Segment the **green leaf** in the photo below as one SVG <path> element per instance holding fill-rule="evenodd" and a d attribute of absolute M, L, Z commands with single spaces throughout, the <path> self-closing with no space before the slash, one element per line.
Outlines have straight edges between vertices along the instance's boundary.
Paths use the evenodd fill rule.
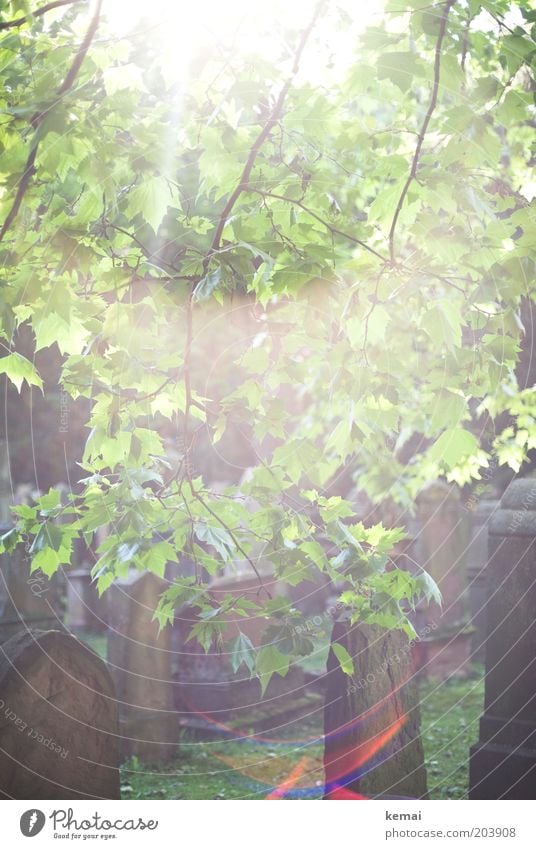
<path fill-rule="evenodd" d="M 16 387 L 20 393 L 23 381 L 26 381 L 28 385 L 35 385 L 43 390 L 43 383 L 34 366 L 30 361 L 23 356 L 17 353 L 12 353 L 0 359 L 0 374 L 4 373 Z"/>
<path fill-rule="evenodd" d="M 5 533 L 0 537 L 0 551 L 9 553 L 13 551 L 16 547 L 20 541 L 20 536 L 17 528 L 13 527 Z"/>
<path fill-rule="evenodd" d="M 222 271 L 219 265 L 215 270 L 209 273 L 203 278 L 199 282 L 195 288 L 193 297 L 196 302 L 200 302 L 208 300 L 217 288 L 221 280 Z"/>
<path fill-rule="evenodd" d="M 40 497 L 38 502 L 41 515 L 47 516 L 60 506 L 61 498 L 59 490 L 55 489 L 50 489 L 48 493 Z"/>
<path fill-rule="evenodd" d="M 320 514 L 324 522 L 330 523 L 338 519 L 347 518 L 353 516 L 353 511 L 349 504 L 339 496 L 333 496 L 329 498 L 322 497 L 318 499 L 318 503 L 320 510 Z"/>
<path fill-rule="evenodd" d="M 310 565 L 306 562 L 306 558 L 302 558 L 297 551 L 290 551 L 288 558 L 289 562 L 285 563 L 283 567 L 279 569 L 278 574 L 281 580 L 290 586 L 296 586 L 311 578 L 311 570 Z"/>
<path fill-rule="evenodd" d="M 115 579 L 115 575 L 113 571 L 109 570 L 99 575 L 96 581 L 97 591 L 100 598 L 106 590 L 112 585 Z"/>
<path fill-rule="evenodd" d="M 461 345 L 461 328 L 462 322 L 460 312 L 456 303 L 451 303 L 443 300 L 441 303 L 428 310 L 424 315 L 421 321 L 421 326 L 425 331 L 435 345 L 444 345 L 449 348 Z"/>
<path fill-rule="evenodd" d="M 177 562 L 177 554 L 173 546 L 168 541 L 162 541 L 151 545 L 148 551 L 144 556 L 142 561 L 144 568 L 164 579 L 166 566 L 168 562 Z"/>
<path fill-rule="evenodd" d="M 414 53 L 408 52 L 384 52 L 377 62 L 378 76 L 380 80 L 388 78 L 405 93 L 410 87 L 414 76 L 423 76 L 424 70 L 423 65 L 417 58 Z"/>
<path fill-rule="evenodd" d="M 436 431 L 441 430 L 446 427 L 451 428 L 459 425 L 465 416 L 467 408 L 464 397 L 442 388 L 437 394 L 430 421 L 432 431 Z"/>
<path fill-rule="evenodd" d="M 263 696 L 271 678 L 275 674 L 285 677 L 289 668 L 289 657 L 278 650 L 275 645 L 269 644 L 260 649 L 257 654 L 256 659 L 255 670 L 261 682 L 261 691 Z"/>
<path fill-rule="evenodd" d="M 368 221 L 378 221 L 380 225 L 390 225 L 395 210 L 400 197 L 403 183 L 398 181 L 390 185 L 382 187 L 369 207 L 368 212 Z M 358 327 L 353 330 L 352 334 L 357 342 L 358 328 L 363 332 L 364 324 L 363 320 L 357 320 Z M 349 327 L 352 328 L 352 323 Z M 373 317 L 374 311 L 371 315 Z"/>
<path fill-rule="evenodd" d="M 61 527 L 47 522 L 42 525 L 33 541 L 29 551 L 30 554 L 34 554 L 48 547 L 57 552 L 62 545 L 63 539 L 63 531 Z"/>
<path fill-rule="evenodd" d="M 250 639 L 240 631 L 238 636 L 233 642 L 231 646 L 231 663 L 233 671 L 235 674 L 243 663 L 251 673 L 255 665 L 255 656 L 256 650 Z"/>
<path fill-rule="evenodd" d="M 436 441 L 429 450 L 428 454 L 431 459 L 442 464 L 448 469 L 453 469 L 457 464 L 476 451 L 478 447 L 478 443 L 474 435 L 468 431 L 461 428 L 452 428 L 445 431 Z"/>
<path fill-rule="evenodd" d="M 514 75 L 521 65 L 525 62 L 534 54 L 536 49 L 533 41 L 520 35 L 508 34 L 502 40 L 502 47 L 510 75 Z"/>
<path fill-rule="evenodd" d="M 225 529 L 217 526 L 211 526 L 202 522 L 197 522 L 194 527 L 195 534 L 198 539 L 214 547 L 225 561 L 230 560 L 235 549 L 235 545 L 231 536 Z"/>
<path fill-rule="evenodd" d="M 52 577 L 60 566 L 62 560 L 59 554 L 51 548 L 43 548 L 36 553 L 32 558 L 31 571 L 32 573 L 39 570 L 48 577 Z"/>
<path fill-rule="evenodd" d="M 117 563 L 122 564 L 130 563 L 140 549 L 140 542 L 136 540 L 135 541 L 127 542 L 119 544 L 116 551 L 116 558 Z"/>
<path fill-rule="evenodd" d="M 352 658 L 345 647 L 339 643 L 333 641 L 331 648 L 335 654 L 342 670 L 346 675 L 350 676 L 354 674 L 354 664 Z"/>
<path fill-rule="evenodd" d="M 437 584 L 428 572 L 422 571 L 415 579 L 418 586 L 427 601 L 432 601 L 439 605 L 442 605 L 442 598 L 440 590 Z"/>
<path fill-rule="evenodd" d="M 166 179 L 162 177 L 153 177 L 133 189 L 129 195 L 129 208 L 133 213 L 140 211 L 145 219 L 150 225 L 155 233 L 157 232 L 161 223 L 167 212 L 167 207 L 173 203 L 169 185 Z"/>

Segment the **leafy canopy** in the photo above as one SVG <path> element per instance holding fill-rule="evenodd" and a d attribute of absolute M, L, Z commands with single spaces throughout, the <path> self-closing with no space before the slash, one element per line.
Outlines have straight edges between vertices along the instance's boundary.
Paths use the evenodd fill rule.
<path fill-rule="evenodd" d="M 389 0 L 367 29 L 360 33 L 358 3 L 312 2 L 290 26 L 284 7 L 259 16 L 255 38 L 211 38 L 185 63 L 162 47 L 161 27 L 137 22 L 120 38 L 106 19 L 106 3 L 60 2 L 40 15 L 33 4 L 14 0 L 0 11 L 1 110 L 0 237 L 2 276 L 0 369 L 21 392 L 43 388 L 34 364 L 16 350 L 21 327 L 32 328 L 36 352 L 57 345 L 63 357 L 62 385 L 73 398 L 89 399 L 91 409 L 80 477 L 66 505 L 51 491 L 32 506 L 17 507 L 18 527 L 3 540 L 6 549 L 29 537 L 34 568 L 51 575 L 71 558 L 73 540 L 108 528 L 93 574 L 101 592 L 134 567 L 163 577 L 166 563 L 185 555 L 196 573 L 168 586 L 154 614 L 164 626 L 180 605 L 193 604 L 199 615 L 192 634 L 207 650 L 223 640 L 229 619 L 262 614 L 268 620 L 263 649 L 257 652 L 239 628 L 231 646 L 234 667 L 258 674 L 264 688 L 273 673 L 284 675 L 293 659 L 314 650 L 314 641 L 299 631 L 300 615 L 287 595 L 273 597 L 273 580 L 291 589 L 320 572 L 338 587 L 353 620 L 411 629 L 405 614 L 434 584 L 392 567 L 389 554 L 404 532 L 378 524 L 365 528 L 337 482 L 343 468 L 376 503 L 389 499 L 408 509 L 425 481 L 441 476 L 460 484 L 478 479 L 493 460 L 518 469 L 535 443 L 534 389 L 518 386 L 515 373 L 523 331 L 520 303 L 533 297 L 534 203 L 530 201 L 529 147 L 534 123 L 532 107 L 535 14 L 526 2 Z M 237 568 L 258 581 L 253 599 L 211 593 L 211 580 Z M 224 470 L 217 485 L 202 464 L 211 451 Z M 240 481 L 233 445 L 247 452 L 249 471 Z M 351 674 L 353 662 L 337 647 L 341 667 Z M 417 434 L 422 450 L 403 454 Z"/>

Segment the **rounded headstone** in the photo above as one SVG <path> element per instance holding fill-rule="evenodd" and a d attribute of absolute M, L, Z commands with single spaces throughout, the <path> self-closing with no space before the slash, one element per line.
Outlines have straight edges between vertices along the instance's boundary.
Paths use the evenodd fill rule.
<path fill-rule="evenodd" d="M 118 766 L 119 750 L 117 711 L 113 684 L 106 666 L 95 653 L 77 639 L 61 631 L 21 632 L 0 646 L 0 799 L 120 799 Z"/>
<path fill-rule="evenodd" d="M 497 536 L 514 537 L 536 537 L 536 478 L 534 479 L 520 479 L 512 481 L 506 490 L 501 500 L 500 509 L 495 512 L 490 522 L 489 533 Z"/>

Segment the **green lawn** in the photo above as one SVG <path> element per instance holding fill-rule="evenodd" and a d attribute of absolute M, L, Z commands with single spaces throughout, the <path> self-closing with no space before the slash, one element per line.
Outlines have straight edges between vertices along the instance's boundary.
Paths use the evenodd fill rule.
<path fill-rule="evenodd" d="M 139 764 L 135 758 L 122 767 L 122 797 L 126 799 L 264 799 L 272 790 L 290 779 L 293 787 L 286 792 L 290 798 L 320 798 L 323 784 L 321 735 L 322 731 L 321 713 L 317 712 L 314 718 L 299 727 L 299 740 L 294 739 L 297 731 L 277 733 L 277 743 L 246 736 L 243 740 L 221 738 L 213 741 L 200 740 L 183 734 L 176 759 L 166 766 Z M 475 666 L 472 678 L 447 682 L 427 681 L 420 684 L 422 730 L 430 799 L 467 798 L 468 764 L 469 747 L 478 739 L 478 724 L 483 706 L 483 666 Z M 105 637 L 80 635 L 95 651 L 105 658 Z"/>
<path fill-rule="evenodd" d="M 151 769 L 140 764 L 134 759 L 124 765 L 122 772 L 122 797 L 132 799 L 143 798 L 182 799 L 263 799 L 276 787 L 286 781 L 295 769 L 299 771 L 299 777 L 290 795 L 294 798 L 320 798 L 323 784 L 322 757 L 322 745 L 316 740 L 318 732 L 317 723 L 310 723 L 308 727 L 302 724 L 301 731 L 305 740 L 298 742 L 284 739 L 283 733 L 277 743 L 250 740 L 243 742 L 220 741 L 216 742 L 196 741 L 185 737 L 181 742 L 177 759 L 165 768 L 159 767 Z"/>
<path fill-rule="evenodd" d="M 265 798 L 274 786 L 280 785 L 297 769 L 300 774 L 289 794 L 290 798 L 321 798 L 323 777 L 321 764 L 322 747 L 319 742 L 307 743 L 282 740 L 276 744 L 258 742 L 250 739 L 243 742 L 206 742 L 183 738 L 176 761 L 164 769 L 143 767 L 136 762 L 125 765 L 122 774 L 122 798 L 207 799 L 224 799 Z M 473 679 L 444 683 L 429 681 L 421 685 L 422 728 L 430 798 L 445 799 L 465 798 L 467 794 L 469 746 L 478 739 L 478 723 L 483 703 L 482 673 L 480 669 Z M 318 720 L 302 727 L 302 737 L 314 740 L 322 733 Z"/>
<path fill-rule="evenodd" d="M 463 681 L 453 680 L 447 683 L 429 681 L 421 684 L 421 709 L 422 731 L 428 778 L 428 786 L 430 798 L 437 799 L 455 799 L 467 797 L 468 779 L 468 758 L 470 746 L 477 741 L 484 696 L 483 667 L 477 666 L 474 671 L 474 677 Z"/>

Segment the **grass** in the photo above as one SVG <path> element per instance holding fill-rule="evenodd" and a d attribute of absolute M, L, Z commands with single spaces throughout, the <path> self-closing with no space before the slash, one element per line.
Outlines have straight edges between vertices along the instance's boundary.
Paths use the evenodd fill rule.
<path fill-rule="evenodd" d="M 321 797 L 323 784 L 321 728 L 321 717 L 318 712 L 313 719 L 300 725 L 298 742 L 287 732 L 278 733 L 277 742 L 255 739 L 250 735 L 239 741 L 232 739 L 200 740 L 183 734 L 180 740 L 177 758 L 166 766 L 140 764 L 135 758 L 124 764 L 121 773 L 122 797 L 126 799 L 263 799 L 292 776 L 293 786 L 286 793 L 287 798 L 312 799 Z M 467 799 L 469 747 L 478 740 L 478 723 L 484 705 L 483 667 L 475 665 L 472 678 L 442 682 L 430 680 L 420 684 L 421 724 L 430 799 Z M 106 658 L 106 639 L 103 635 L 91 636 L 80 634 L 80 638 L 87 642 L 102 657 Z"/>
<path fill-rule="evenodd" d="M 242 742 L 223 740 L 207 742 L 184 737 L 179 743 L 179 757 L 166 767 L 141 765 L 134 757 L 122 769 L 122 798 L 135 799 L 263 799 L 292 776 L 294 783 L 286 796 L 295 799 L 321 798 L 323 786 L 322 745 L 318 740 L 318 724 L 311 722 L 301 724 L 300 729 L 303 739 L 299 742 L 288 739 L 282 733 L 277 743 L 248 738 Z"/>
<path fill-rule="evenodd" d="M 75 629 L 71 632 L 87 645 L 99 656 L 106 661 L 107 659 L 107 637 L 105 633 L 94 633 Z"/>
<path fill-rule="evenodd" d="M 273 788 L 282 785 L 291 777 L 296 780 L 286 798 L 301 799 L 321 798 L 323 785 L 321 729 L 317 720 L 300 727 L 303 738 L 312 740 L 306 744 L 284 739 L 284 733 L 278 743 L 264 743 L 249 739 L 239 742 L 221 740 L 216 742 L 196 741 L 185 736 L 181 742 L 177 759 L 166 767 L 158 766 L 151 768 L 132 760 L 124 766 L 122 773 L 122 797 L 132 799 L 253 799 L 266 798 Z M 483 704 L 483 687 L 482 672 L 479 668 L 472 679 L 446 682 L 428 681 L 421 684 L 421 706 L 422 730 L 430 798 L 437 799 L 467 798 L 469 747 L 478 739 L 478 723 Z"/>
<path fill-rule="evenodd" d="M 420 689 L 421 703 L 421 725 L 428 779 L 429 796 L 433 799 L 454 799 L 467 798 L 468 782 L 468 759 L 470 746 L 478 740 L 479 720 L 483 710 L 484 692 L 483 670 L 482 666 L 475 666 L 474 676 L 466 680 L 452 680 L 448 682 L 428 681 L 422 684 Z"/>

